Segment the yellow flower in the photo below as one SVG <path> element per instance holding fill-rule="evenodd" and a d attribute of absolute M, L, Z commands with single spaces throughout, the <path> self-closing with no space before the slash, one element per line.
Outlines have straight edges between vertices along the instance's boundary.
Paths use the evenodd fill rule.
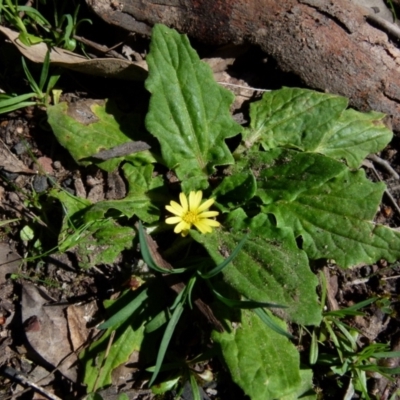
<path fill-rule="evenodd" d="M 165 208 L 175 216 L 166 219 L 166 224 L 177 224 L 173 231 L 178 234 L 181 233 L 182 236 L 186 236 L 193 225 L 202 233 L 209 233 L 212 231 L 212 227 L 219 227 L 221 223 L 209 218 L 217 216 L 220 213 L 216 211 L 207 211 L 214 202 L 214 199 L 210 199 L 201 204 L 203 194 L 202 191 L 191 191 L 189 194 L 189 198 L 182 192 L 179 196 L 181 205 L 174 201 L 172 201 Z"/>

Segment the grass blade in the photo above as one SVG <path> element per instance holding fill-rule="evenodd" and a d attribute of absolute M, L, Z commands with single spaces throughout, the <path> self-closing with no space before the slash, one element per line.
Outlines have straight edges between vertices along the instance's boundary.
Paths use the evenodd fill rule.
<path fill-rule="evenodd" d="M 104 330 L 117 325 L 127 320 L 136 310 L 140 308 L 143 303 L 147 300 L 148 296 L 148 292 L 146 287 L 146 289 L 142 291 L 139 295 L 128 304 L 106 321 L 98 326 L 98 329 Z"/>
<path fill-rule="evenodd" d="M 214 294 L 218 300 L 219 300 L 228 306 L 231 307 L 236 308 L 247 309 L 264 308 L 262 307 L 269 308 L 287 308 L 286 306 L 272 303 L 264 302 L 260 302 L 249 300 L 244 300 L 229 299 L 225 297 L 220 294 L 214 289 L 212 289 Z"/>
<path fill-rule="evenodd" d="M 49 70 L 50 62 L 50 52 L 51 51 L 47 50 L 42 67 L 39 83 L 39 88 L 42 93 L 43 91 L 43 89 L 47 79 Z"/>
<path fill-rule="evenodd" d="M 315 331 L 315 329 L 314 328 L 311 337 L 311 342 L 309 356 L 309 361 L 310 365 L 314 365 L 317 362 L 318 358 L 319 351 L 318 342 Z"/>
<path fill-rule="evenodd" d="M 193 373 L 189 373 L 189 380 L 192 392 L 193 397 L 193 400 L 200 400 L 203 398 L 201 397 L 199 387 Z"/>
<path fill-rule="evenodd" d="M 151 387 L 157 377 L 163 362 L 165 354 L 174 331 L 177 324 L 183 312 L 184 307 L 182 302 L 177 305 L 174 311 L 164 333 L 160 346 L 157 356 L 156 363 L 151 379 L 149 383 L 149 387 Z"/>
<path fill-rule="evenodd" d="M 204 279 L 209 279 L 214 276 L 221 272 L 225 267 L 229 265 L 229 264 L 237 255 L 245 243 L 248 238 L 247 234 L 239 243 L 235 248 L 229 257 L 227 258 L 220 264 L 207 273 L 205 274 L 200 274 L 200 276 Z"/>
<path fill-rule="evenodd" d="M 293 336 L 276 324 L 263 308 L 258 308 L 254 309 L 254 311 L 259 318 L 271 329 L 280 334 L 288 338 L 289 339 L 294 339 Z"/>
<path fill-rule="evenodd" d="M 22 64 L 25 74 L 32 89 L 36 94 L 37 96 L 41 97 L 41 91 L 33 77 L 30 72 L 28 68 L 24 57 L 22 57 Z"/>
<path fill-rule="evenodd" d="M 181 273 L 187 270 L 185 269 L 179 269 L 171 270 L 158 266 L 154 260 L 153 259 L 149 248 L 146 239 L 144 230 L 141 221 L 139 221 L 138 228 L 140 245 L 141 253 L 143 259 L 148 266 L 156 271 L 164 274 L 167 273 L 167 274 L 174 273 Z"/>

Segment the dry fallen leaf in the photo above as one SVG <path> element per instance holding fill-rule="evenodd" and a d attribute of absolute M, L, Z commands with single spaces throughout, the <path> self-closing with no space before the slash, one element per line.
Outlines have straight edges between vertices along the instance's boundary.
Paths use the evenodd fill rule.
<path fill-rule="evenodd" d="M 99 310 L 95 301 L 90 302 L 79 306 L 72 305 L 67 308 L 67 315 L 69 332 L 70 338 L 72 345 L 74 351 L 78 351 L 81 347 L 81 346 L 87 342 L 89 336 L 93 329 L 87 327 L 89 323 L 89 326 L 93 315 Z"/>
<path fill-rule="evenodd" d="M 24 163 L 23 163 L 10 151 L 5 143 L 0 139 L 0 167 L 9 172 L 16 173 L 25 173 L 36 174 L 36 172 L 26 167 Z"/>
<path fill-rule="evenodd" d="M 22 295 L 21 304 L 22 320 L 24 324 L 26 337 L 33 350 L 46 361 L 59 369 L 64 376 L 75 382 L 77 377 L 77 371 L 73 364 L 77 362 L 77 357 L 73 351 L 69 342 L 67 321 L 65 315 L 65 306 L 51 305 L 45 306 L 50 301 L 39 290 L 33 283 L 24 283 L 22 287 Z"/>
<path fill-rule="evenodd" d="M 147 65 L 144 61 L 132 62 L 127 60 L 111 58 L 105 58 L 89 59 L 69 51 L 56 47 L 52 47 L 50 54 L 50 58 L 51 64 L 57 65 L 69 69 L 87 74 L 105 77 L 132 80 L 144 80 L 147 76 Z M 7 36 L 9 40 L 13 43 L 24 56 L 30 60 L 37 63 L 43 63 L 46 54 L 48 50 L 47 46 L 44 42 L 29 46 L 24 45 L 18 38 L 19 33 L 0 25 L 0 32 Z"/>
<path fill-rule="evenodd" d="M 12 250 L 8 243 L 0 242 L 0 285 L 6 282 L 6 276 L 13 273 L 17 272 L 21 261 L 21 257 Z"/>

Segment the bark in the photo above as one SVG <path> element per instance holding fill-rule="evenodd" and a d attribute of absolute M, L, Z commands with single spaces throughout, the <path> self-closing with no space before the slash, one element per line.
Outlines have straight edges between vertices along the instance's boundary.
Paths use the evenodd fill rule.
<path fill-rule="evenodd" d="M 162 0 L 120 0 L 116 3 L 105 0 L 86 0 L 95 12 L 106 21 L 137 33 L 148 35 L 154 23 L 163 23 L 206 43 L 219 44 L 233 43 L 237 44 L 248 43 L 259 46 L 269 55 L 275 58 L 282 70 L 297 74 L 309 87 L 349 97 L 352 106 L 362 111 L 375 110 L 389 114 L 394 129 L 400 132 L 400 51 L 394 44 L 396 32 L 386 33 L 384 27 L 379 27 L 371 16 L 371 10 L 346 0 Z"/>

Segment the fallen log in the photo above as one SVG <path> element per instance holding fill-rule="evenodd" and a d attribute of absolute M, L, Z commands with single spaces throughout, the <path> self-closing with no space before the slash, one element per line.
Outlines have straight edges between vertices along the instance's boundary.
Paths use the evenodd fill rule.
<path fill-rule="evenodd" d="M 338 94 L 348 97 L 352 106 L 361 111 L 374 110 L 388 114 L 394 130 L 400 131 L 400 51 L 396 44 L 399 39 L 396 35 L 397 25 L 392 24 L 394 31 L 388 33 L 387 29 L 376 23 L 372 10 L 347 0 L 165 0 L 161 2 L 157 0 L 120 0 L 116 2 L 101 0 L 86 0 L 94 12 L 110 23 L 140 34 L 149 35 L 152 27 L 155 23 L 163 23 L 206 43 L 215 44 L 233 43 L 237 44 L 248 43 L 260 46 L 265 52 L 276 60 L 282 71 L 295 73 L 311 88 Z"/>

